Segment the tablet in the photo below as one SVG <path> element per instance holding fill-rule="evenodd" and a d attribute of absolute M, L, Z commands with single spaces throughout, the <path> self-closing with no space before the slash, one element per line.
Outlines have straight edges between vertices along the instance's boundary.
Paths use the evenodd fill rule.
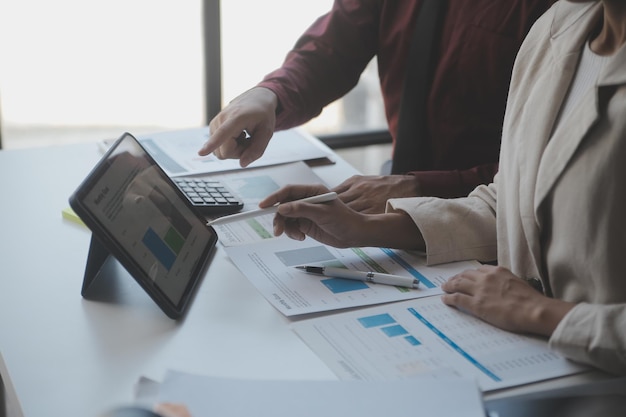
<path fill-rule="evenodd" d="M 71 207 L 92 232 L 92 247 L 95 239 L 116 258 L 164 312 L 173 319 L 181 317 L 187 308 L 217 242 L 217 234 L 201 215 L 194 210 L 188 200 L 136 139 L 129 133 L 125 133 L 112 146 L 71 196 L 69 200 Z"/>

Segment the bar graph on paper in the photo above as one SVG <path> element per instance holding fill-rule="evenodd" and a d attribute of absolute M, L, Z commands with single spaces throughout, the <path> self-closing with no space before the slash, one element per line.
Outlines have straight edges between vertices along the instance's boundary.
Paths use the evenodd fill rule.
<path fill-rule="evenodd" d="M 226 252 L 233 262 L 257 288 L 271 304 L 284 314 L 290 316 L 425 297 L 441 293 L 440 285 L 449 277 L 468 268 L 476 267 L 476 262 L 461 262 L 453 264 L 426 266 L 422 258 L 412 253 L 381 248 L 366 247 L 360 248 L 334 248 L 309 239 L 297 241 L 284 237 L 247 244 L 227 247 Z M 420 282 L 420 288 L 412 289 L 309 274 L 295 268 L 299 265 L 327 266 L 362 271 L 371 271 L 416 277 Z"/>
<path fill-rule="evenodd" d="M 548 348 L 546 341 L 504 331 L 443 304 L 437 296 L 402 302 L 295 323 L 293 329 L 341 379 L 361 379 L 368 380 L 406 378 L 417 375 L 437 377 L 453 375 L 476 378 L 483 391 L 492 390 L 580 372 L 586 369 L 563 358 Z"/>

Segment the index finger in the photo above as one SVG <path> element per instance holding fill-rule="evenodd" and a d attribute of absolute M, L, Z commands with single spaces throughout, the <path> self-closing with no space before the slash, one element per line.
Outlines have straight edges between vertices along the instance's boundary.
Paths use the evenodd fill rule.
<path fill-rule="evenodd" d="M 441 288 L 445 291 L 449 293 L 455 293 L 459 292 L 464 293 L 468 293 L 473 286 L 477 276 L 481 273 L 476 269 L 467 269 L 453 276 L 441 285 Z"/>
<path fill-rule="evenodd" d="M 245 129 L 247 128 L 240 123 L 229 120 L 227 120 L 214 131 L 211 132 L 209 138 L 198 152 L 198 155 L 205 156 L 213 152 L 228 140 L 237 140 Z"/>

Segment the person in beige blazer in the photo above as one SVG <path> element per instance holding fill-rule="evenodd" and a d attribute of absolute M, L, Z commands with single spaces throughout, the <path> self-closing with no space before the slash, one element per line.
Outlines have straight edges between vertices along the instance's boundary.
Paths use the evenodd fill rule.
<path fill-rule="evenodd" d="M 570 359 L 617 374 L 626 374 L 626 46 L 626 3 L 622 0 L 560 1 L 544 14 L 531 29 L 518 54 L 512 78 L 504 122 L 500 169 L 492 184 L 476 188 L 467 198 L 443 199 L 422 197 L 388 200 L 386 214 L 367 215 L 353 211 L 339 200 L 323 204 L 308 204 L 288 201 L 327 191 L 323 186 L 296 185 L 283 188 L 259 203 L 262 208 L 283 201 L 274 220 L 275 234 L 302 240 L 307 236 L 337 247 L 374 246 L 424 250 L 429 264 L 471 259 L 492 263 L 454 276 L 443 286 L 445 303 L 475 315 L 492 324 L 511 331 L 547 336 L 551 347 Z"/>

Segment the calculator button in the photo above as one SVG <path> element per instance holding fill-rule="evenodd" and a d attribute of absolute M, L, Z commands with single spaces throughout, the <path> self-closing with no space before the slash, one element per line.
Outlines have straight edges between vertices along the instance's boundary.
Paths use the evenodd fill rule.
<path fill-rule="evenodd" d="M 174 178 L 173 180 L 177 185 L 179 189 L 183 192 L 196 208 L 200 210 L 202 214 L 209 215 L 220 213 L 230 213 L 238 211 L 243 207 L 242 201 L 218 180 L 212 180 L 197 178 Z"/>

